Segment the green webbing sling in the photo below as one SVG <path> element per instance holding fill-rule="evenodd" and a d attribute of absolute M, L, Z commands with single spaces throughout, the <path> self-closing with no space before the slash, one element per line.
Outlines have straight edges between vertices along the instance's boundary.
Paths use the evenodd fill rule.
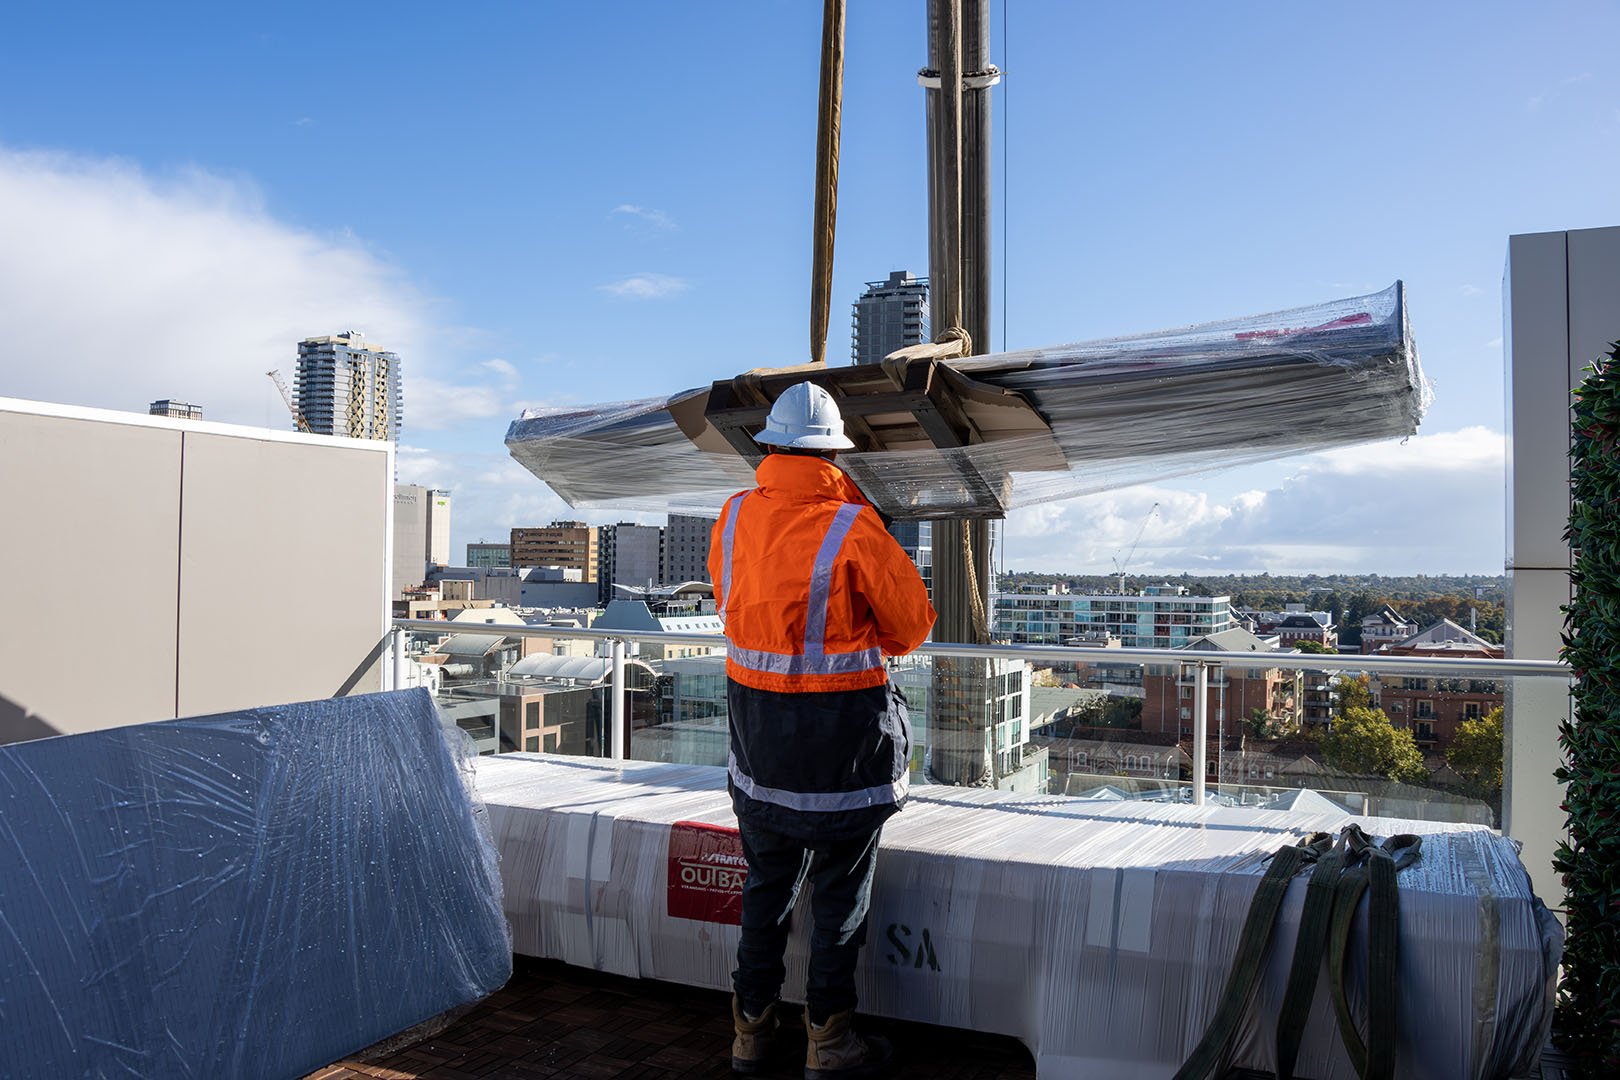
<path fill-rule="evenodd" d="M 1389 1077 L 1393 1072 L 1398 994 L 1398 896 L 1394 875 L 1419 858 L 1422 837 L 1403 834 L 1389 837 L 1379 847 L 1367 849 L 1363 856 L 1370 861 L 1345 872 L 1336 891 L 1329 941 L 1329 984 L 1341 1038 L 1357 1074 L 1364 1078 Z M 1369 998 L 1369 1040 L 1380 1048 L 1369 1063 L 1368 1043 L 1363 1041 L 1350 1010 L 1346 986 L 1345 964 L 1356 908 L 1368 889 L 1372 872 L 1370 860 L 1379 860 L 1380 885 L 1369 905 L 1369 943 L 1368 976 Z"/>
<path fill-rule="evenodd" d="M 1320 969 L 1331 919 L 1336 887 L 1348 853 L 1344 844 L 1338 844 L 1319 859 L 1309 881 L 1284 998 L 1277 1022 L 1277 1080 L 1293 1080 L 1294 1068 Z"/>
<path fill-rule="evenodd" d="M 1201 1041 L 1176 1075 L 1175 1080 L 1207 1080 L 1224 1057 L 1256 985 L 1268 941 L 1289 882 L 1302 866 L 1314 861 L 1277 1028 L 1277 1080 L 1291 1080 L 1323 960 L 1327 955 L 1334 1009 L 1344 1044 L 1358 1075 L 1365 1080 L 1392 1080 L 1396 1042 L 1399 913 L 1396 873 L 1417 858 L 1422 839 L 1409 835 L 1392 836 L 1379 845 L 1354 823 L 1343 830 L 1335 844 L 1323 833 L 1277 852 L 1251 903 L 1234 962 L 1216 1014 Z M 1344 965 L 1355 912 L 1362 895 L 1369 890 L 1368 976 L 1368 1039 L 1364 1044 L 1351 1016 L 1344 984 Z"/>
<path fill-rule="evenodd" d="M 1208 1080 L 1223 1058 L 1257 984 L 1267 945 L 1276 917 L 1291 880 L 1300 868 L 1330 848 L 1331 838 L 1326 833 L 1317 833 L 1298 844 L 1281 848 L 1274 855 L 1254 894 L 1239 941 L 1233 965 L 1214 1016 L 1202 1039 L 1175 1075 L 1174 1080 Z"/>

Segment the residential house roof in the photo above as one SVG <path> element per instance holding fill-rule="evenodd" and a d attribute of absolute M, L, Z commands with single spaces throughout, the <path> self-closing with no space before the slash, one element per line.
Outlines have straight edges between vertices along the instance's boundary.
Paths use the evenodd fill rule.
<path fill-rule="evenodd" d="M 1399 652 L 1447 653 L 1498 656 L 1503 655 L 1503 648 L 1473 633 L 1448 619 L 1442 619 L 1421 631 L 1393 644 L 1385 645 L 1382 651 Z"/>
<path fill-rule="evenodd" d="M 1380 611 L 1363 617 L 1361 621 L 1362 626 L 1379 625 L 1403 626 L 1415 624 L 1401 616 L 1386 604 Z"/>
<path fill-rule="evenodd" d="M 1197 638 L 1188 644 L 1184 649 L 1198 651 L 1249 652 L 1271 652 L 1277 650 L 1258 636 L 1242 628 L 1234 628 Z"/>

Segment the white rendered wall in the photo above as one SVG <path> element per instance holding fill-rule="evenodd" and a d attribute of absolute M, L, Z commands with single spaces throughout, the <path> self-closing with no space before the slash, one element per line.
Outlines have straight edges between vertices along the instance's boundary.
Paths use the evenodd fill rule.
<path fill-rule="evenodd" d="M 0 620 L 0 743 L 164 719 L 382 689 L 383 664 L 377 648 L 387 630 L 393 456 L 391 445 L 0 398 L 0 458 L 6 462 L 7 514 L 0 532 L 0 564 L 9 567 L 7 617 Z"/>
<path fill-rule="evenodd" d="M 1582 371 L 1620 338 L 1620 227 L 1510 236 L 1504 288 L 1504 346 L 1507 386 L 1507 572 L 1510 577 L 1506 642 L 1508 656 L 1519 659 L 1557 659 L 1563 625 L 1561 606 L 1570 602 L 1570 551 L 1563 537 L 1569 510 L 1570 395 L 1583 378 Z M 1563 835 L 1562 789 L 1552 775 L 1562 760 L 1556 734 L 1571 705 L 1566 685 L 1549 679 L 1511 679 L 1506 706 L 1504 831 L 1524 844 L 1523 858 L 1538 893 L 1552 905 L 1560 904 L 1564 889 L 1550 866 L 1556 844 Z"/>

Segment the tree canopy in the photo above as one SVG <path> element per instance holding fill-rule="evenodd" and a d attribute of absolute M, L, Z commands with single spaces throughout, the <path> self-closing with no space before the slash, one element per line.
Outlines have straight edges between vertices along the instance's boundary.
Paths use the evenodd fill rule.
<path fill-rule="evenodd" d="M 1373 703 L 1369 676 L 1363 674 L 1355 676 L 1339 676 L 1334 683 L 1334 689 L 1338 698 L 1336 710 L 1338 716 L 1342 717 L 1349 709 L 1373 709 Z"/>
<path fill-rule="evenodd" d="M 1319 741 L 1325 762 L 1332 768 L 1358 776 L 1376 776 L 1407 783 L 1421 783 L 1429 778 L 1422 755 L 1409 731 L 1393 727 L 1382 710 L 1358 706 L 1346 707 Z"/>
<path fill-rule="evenodd" d="M 1503 747 L 1504 729 L 1503 708 L 1499 706 L 1483 717 L 1462 722 L 1446 752 L 1447 763 L 1465 780 L 1469 794 L 1495 804 L 1500 800 L 1503 782 Z"/>

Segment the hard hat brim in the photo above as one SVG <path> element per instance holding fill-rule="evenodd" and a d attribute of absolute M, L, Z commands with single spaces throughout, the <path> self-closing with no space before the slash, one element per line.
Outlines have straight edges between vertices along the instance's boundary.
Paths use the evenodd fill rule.
<path fill-rule="evenodd" d="M 793 437 L 783 432 L 774 432 L 767 428 L 752 437 L 756 443 L 793 449 L 832 450 L 852 449 L 855 445 L 846 435 L 804 435 Z"/>

